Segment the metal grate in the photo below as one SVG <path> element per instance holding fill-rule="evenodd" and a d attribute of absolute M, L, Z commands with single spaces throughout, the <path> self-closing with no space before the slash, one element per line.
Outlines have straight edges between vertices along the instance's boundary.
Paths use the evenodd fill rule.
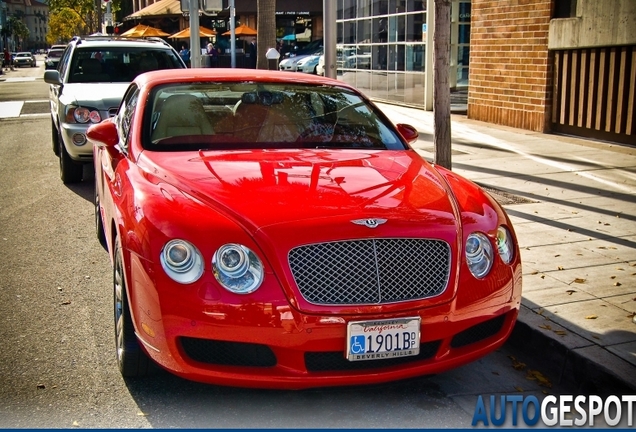
<path fill-rule="evenodd" d="M 416 239 L 368 239 L 316 244 L 298 247 L 291 250 L 289 254 L 289 262 L 294 278 L 302 296 L 311 303 L 325 305 L 360 304 L 381 304 L 427 298 L 441 294 L 447 286 L 450 272 L 450 246 L 442 240 Z"/>
<path fill-rule="evenodd" d="M 336 371 L 359 370 L 378 368 L 383 368 L 417 362 L 429 359 L 435 356 L 442 341 L 433 341 L 420 344 L 420 354 L 413 356 L 392 358 L 388 359 L 384 359 L 360 361 L 348 361 L 344 356 L 343 351 L 331 352 L 305 352 L 305 362 L 308 372 Z"/>
<path fill-rule="evenodd" d="M 276 365 L 277 361 L 275 356 L 271 349 L 266 345 L 247 343 L 232 342 L 185 337 L 181 337 L 180 341 L 186 355 L 192 359 L 199 362 L 211 364 L 233 366 L 264 367 L 271 367 Z"/>

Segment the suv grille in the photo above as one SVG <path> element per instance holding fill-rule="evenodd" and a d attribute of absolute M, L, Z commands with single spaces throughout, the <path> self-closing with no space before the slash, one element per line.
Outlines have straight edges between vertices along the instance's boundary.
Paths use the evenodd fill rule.
<path fill-rule="evenodd" d="M 289 254 L 289 262 L 294 278 L 302 296 L 311 303 L 325 305 L 368 304 L 381 304 L 427 298 L 439 295 L 444 291 L 448 283 L 450 271 L 450 247 L 446 242 L 439 240 L 417 239 L 369 239 L 316 244 L 298 247 L 291 250 Z"/>

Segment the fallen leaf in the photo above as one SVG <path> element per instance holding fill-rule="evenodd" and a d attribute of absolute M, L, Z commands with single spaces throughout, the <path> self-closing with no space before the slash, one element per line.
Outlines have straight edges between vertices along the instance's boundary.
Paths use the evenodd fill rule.
<path fill-rule="evenodd" d="M 524 391 L 523 388 L 522 388 L 518 386 L 513 387 L 519 392 L 523 392 Z"/>
<path fill-rule="evenodd" d="M 44 389 L 46 388 L 45 385 L 40 383 L 41 384 L 37 384 L 37 388 L 40 389 Z"/>
<path fill-rule="evenodd" d="M 537 314 L 542 315 L 543 315 L 544 311 L 543 309 L 539 309 L 537 312 Z"/>
<path fill-rule="evenodd" d="M 143 412 L 138 412 L 137 415 L 140 416 L 146 416 L 149 415 Z"/>
<path fill-rule="evenodd" d="M 553 256 L 555 257 L 559 257 L 562 255 L 558 254 L 556 255 Z"/>
<path fill-rule="evenodd" d="M 542 390 L 542 393 L 546 395 L 550 394 L 549 393 L 548 391 L 544 390 Z"/>
<path fill-rule="evenodd" d="M 589 315 L 584 318 L 586 319 L 596 319 L 599 317 L 596 315 Z"/>
<path fill-rule="evenodd" d="M 547 330 L 552 330 L 551 326 L 547 324 L 543 324 L 545 325 L 539 325 L 540 328 Z"/>
<path fill-rule="evenodd" d="M 595 339 L 599 340 L 601 339 L 597 336 L 595 335 L 591 336 Z"/>
<path fill-rule="evenodd" d="M 578 214 L 578 212 L 574 211 L 572 211 L 572 214 Z"/>
<path fill-rule="evenodd" d="M 554 333 L 558 335 L 563 336 L 567 335 L 567 332 L 563 330 L 555 330 Z"/>
<path fill-rule="evenodd" d="M 614 279 L 617 277 L 615 276 L 611 276 L 610 279 Z"/>
<path fill-rule="evenodd" d="M 577 278 L 573 281 L 576 283 L 582 284 L 583 283 L 587 280 L 583 278 Z"/>
<path fill-rule="evenodd" d="M 541 279 L 544 279 L 545 277 L 545 275 L 541 275 Z"/>
<path fill-rule="evenodd" d="M 575 290 L 568 290 L 565 292 L 569 295 L 571 295 L 577 291 Z"/>
<path fill-rule="evenodd" d="M 71 304 L 71 301 L 70 300 L 66 300 L 62 302 L 61 305 L 67 305 Z"/>
<path fill-rule="evenodd" d="M 552 384 L 548 378 L 543 375 L 540 371 L 534 370 L 528 370 L 528 372 L 526 378 L 530 380 L 536 380 L 540 386 L 551 388 Z"/>
<path fill-rule="evenodd" d="M 629 315 L 627 315 L 628 318 L 633 319 L 634 317 L 635 315 L 636 317 L 636 312 L 633 312 Z"/>
<path fill-rule="evenodd" d="M 558 266 L 558 270 L 564 270 L 564 267 L 560 266 Z"/>
<path fill-rule="evenodd" d="M 635 263 L 631 263 L 630 266 L 635 267 L 636 267 L 636 261 Z"/>
<path fill-rule="evenodd" d="M 617 267 L 616 270 L 623 271 L 624 271 L 624 268 L 620 267 Z"/>
<path fill-rule="evenodd" d="M 612 224 L 608 223 L 605 223 L 604 226 L 609 226 Z"/>
<path fill-rule="evenodd" d="M 619 282 L 615 282 L 614 285 L 614 286 L 618 286 L 616 287 L 623 285 Z"/>
<path fill-rule="evenodd" d="M 539 273 L 538 271 L 535 271 L 529 274 L 534 275 L 535 275 Z"/>
<path fill-rule="evenodd" d="M 79 423 L 77 421 L 73 421 L 72 426 L 77 427 L 79 427 Z"/>
<path fill-rule="evenodd" d="M 512 367 L 516 370 L 523 370 L 526 368 L 526 364 L 517 360 L 514 356 L 509 356 L 509 357 L 512 361 Z"/>

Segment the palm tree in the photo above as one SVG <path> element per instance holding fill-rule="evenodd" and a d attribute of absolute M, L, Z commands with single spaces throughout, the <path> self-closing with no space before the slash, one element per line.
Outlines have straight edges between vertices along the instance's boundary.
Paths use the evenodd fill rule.
<path fill-rule="evenodd" d="M 266 57 L 266 53 L 269 48 L 276 48 L 276 17 L 275 13 L 276 7 L 276 0 L 257 0 L 257 61 L 256 65 L 257 69 L 268 69 L 268 61 Z"/>

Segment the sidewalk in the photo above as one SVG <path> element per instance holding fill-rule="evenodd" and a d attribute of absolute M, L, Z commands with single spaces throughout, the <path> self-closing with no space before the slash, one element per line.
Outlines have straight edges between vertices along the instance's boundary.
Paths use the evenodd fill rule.
<path fill-rule="evenodd" d="M 505 208 L 511 218 L 520 243 L 523 269 L 523 297 L 519 320 L 510 341 L 550 363 L 559 374 L 558 379 L 569 379 L 591 391 L 613 381 L 636 391 L 636 323 L 632 320 L 636 309 L 636 147 L 576 138 L 544 134 L 474 121 L 460 115 L 452 115 L 452 170 L 488 189 Z M 429 162 L 434 157 L 432 112 L 380 103 L 380 107 L 394 123 L 408 123 L 417 128 L 421 136 L 414 146 Z"/>

